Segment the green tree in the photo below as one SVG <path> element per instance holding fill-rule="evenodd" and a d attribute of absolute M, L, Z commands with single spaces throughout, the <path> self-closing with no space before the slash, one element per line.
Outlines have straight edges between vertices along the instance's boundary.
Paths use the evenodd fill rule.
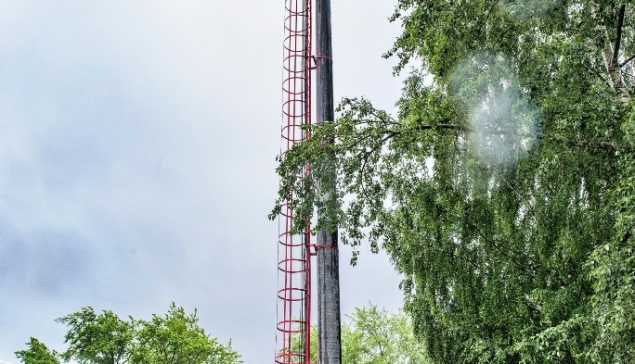
<path fill-rule="evenodd" d="M 154 315 L 150 321 L 138 321 L 139 329 L 136 336 L 137 344 L 131 362 L 133 364 L 194 364 L 198 363 L 205 364 L 229 364 L 238 362 L 239 355 L 231 349 L 231 344 L 224 346 L 218 343 L 216 339 L 211 338 L 205 333 L 204 329 L 198 326 L 198 318 L 195 311 L 192 315 L 186 315 L 183 307 L 177 307 L 172 303 L 167 314 L 163 316 Z"/>
<path fill-rule="evenodd" d="M 432 361 L 442 363 L 630 362 L 635 359 L 635 238 L 635 113 L 632 101 L 635 9 L 630 1 L 584 0 L 399 0 L 392 21 L 401 21 L 404 31 L 386 55 L 398 58 L 397 73 L 410 66 L 414 67 L 397 102 L 398 112 L 394 117 L 376 108 L 367 99 L 347 98 L 340 103 L 338 121 L 311 128 L 312 140 L 295 146 L 281 159 L 278 171 L 282 178 L 279 203 L 291 197 L 297 216 L 295 229 L 301 229 L 316 209 L 326 208 L 315 229 L 341 227 L 344 242 L 355 247 L 367 238 L 373 250 L 385 249 L 404 278 L 405 309 L 412 316 L 415 333 L 421 338 Z M 337 172 L 338 201 L 322 201 L 312 188 Z M 296 177 L 308 161 L 312 175 L 300 181 Z M 335 155 L 336 163 L 323 163 L 329 155 Z"/>
<path fill-rule="evenodd" d="M 423 364 L 428 362 L 423 346 L 414 336 L 411 321 L 408 316 L 401 314 L 389 314 L 385 309 L 378 309 L 376 305 L 371 304 L 367 307 L 356 308 L 354 313 L 348 317 L 349 322 L 342 326 L 342 341 L 343 363 L 350 364 Z"/>
<path fill-rule="evenodd" d="M 378 309 L 376 305 L 369 304 L 368 307 L 356 308 L 352 315 L 347 315 L 347 319 L 342 325 L 341 336 L 342 348 L 342 364 L 424 364 L 428 362 L 423 345 L 414 337 L 411 319 L 406 314 L 390 314 L 384 309 Z M 312 326 L 311 335 L 311 346 L 312 362 L 317 362 L 317 329 Z"/>
<path fill-rule="evenodd" d="M 111 311 L 105 311 L 101 314 L 97 314 L 92 307 L 85 307 L 79 311 L 56 320 L 67 325 L 69 329 L 65 337 L 67 348 L 61 355 L 54 351 L 50 351 L 44 344 L 31 337 L 28 349 L 16 352 L 17 357 L 25 364 L 60 364 L 60 358 L 67 362 L 73 360 L 81 364 L 233 364 L 241 363 L 239 354 L 228 345 L 222 345 L 205 333 L 204 329 L 198 326 L 196 311 L 190 315 L 186 315 L 185 310 L 172 303 L 166 316 L 153 315 L 150 321 L 132 319 L 123 320 Z"/>
<path fill-rule="evenodd" d="M 65 337 L 65 342 L 70 346 L 61 354 L 65 361 L 74 360 L 81 364 L 121 364 L 128 363 L 133 344 L 134 332 L 134 327 L 132 322 L 122 320 L 111 311 L 105 311 L 101 314 L 97 314 L 92 307 L 85 307 L 79 311 L 61 318 L 55 321 L 68 325 L 69 329 Z"/>
<path fill-rule="evenodd" d="M 15 355 L 25 364 L 60 364 L 59 354 L 53 350 L 48 349 L 45 344 L 32 337 L 31 336 L 29 343 L 27 343 L 28 349 L 16 352 Z"/>

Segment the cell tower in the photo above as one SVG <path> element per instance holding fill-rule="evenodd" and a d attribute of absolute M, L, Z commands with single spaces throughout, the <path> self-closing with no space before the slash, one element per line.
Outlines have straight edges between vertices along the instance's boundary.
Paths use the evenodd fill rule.
<path fill-rule="evenodd" d="M 288 201 L 282 205 L 278 246 L 278 259 L 279 281 L 277 312 L 276 363 L 281 364 L 296 363 L 311 364 L 311 257 L 317 256 L 318 348 L 318 364 L 341 364 L 339 269 L 338 237 L 337 232 L 318 231 L 316 244 L 311 242 L 310 226 L 301 234 L 295 235 L 290 232 L 295 216 Z M 285 0 L 283 79 L 283 118 L 281 155 L 285 154 L 294 144 L 306 141 L 309 137 L 302 126 L 312 123 L 311 89 L 312 72 L 315 71 L 317 80 L 317 102 L 316 123 L 334 121 L 333 99 L 330 0 Z M 312 54 L 313 1 L 315 2 L 316 34 L 315 54 Z M 318 192 L 326 196 L 334 196 L 336 191 L 329 191 L 328 187 Z M 304 172 L 296 178 L 304 178 L 308 175 L 310 166 L 306 164 Z"/>

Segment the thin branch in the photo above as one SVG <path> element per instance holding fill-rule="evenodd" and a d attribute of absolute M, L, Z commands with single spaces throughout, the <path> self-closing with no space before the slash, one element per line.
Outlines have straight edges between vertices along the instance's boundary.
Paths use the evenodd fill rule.
<path fill-rule="evenodd" d="M 438 124 L 436 125 L 423 125 L 418 127 L 419 129 L 424 130 L 442 129 L 453 130 L 457 130 L 462 131 L 468 133 L 474 133 L 478 131 L 468 125 L 444 124 Z M 538 139 L 542 139 L 542 135 L 521 134 L 516 131 L 512 130 L 505 129 L 486 131 L 482 134 L 495 135 L 513 135 Z"/>
<path fill-rule="evenodd" d="M 510 183 L 507 179 L 503 177 L 503 180 L 511 191 L 515 194 L 519 201 L 523 201 L 522 200 L 521 196 L 516 190 Z"/>
<path fill-rule="evenodd" d="M 398 125 L 401 124 L 393 119 L 388 120 L 374 119 L 350 119 L 356 124 L 354 125 L 368 124 L 380 122 L 384 125 Z"/>
<path fill-rule="evenodd" d="M 635 78 L 635 75 L 628 73 L 629 72 L 622 71 L 622 74 L 629 77 L 634 78 Z"/>
<path fill-rule="evenodd" d="M 493 10 L 498 4 L 501 1 L 499 0 L 494 0 L 488 10 L 486 18 L 486 21 L 490 19 L 489 18 Z"/>
<path fill-rule="evenodd" d="M 635 54 L 631 56 L 621 63 L 619 65 L 620 69 L 622 67 L 632 60 L 635 59 Z"/>
<path fill-rule="evenodd" d="M 357 147 L 357 145 L 358 145 L 364 141 L 369 139 L 373 136 L 370 134 L 366 134 L 366 135 L 360 138 L 359 138 L 345 148 L 343 149 L 351 149 Z"/>
<path fill-rule="evenodd" d="M 363 150 L 360 152 L 362 156 L 362 165 L 358 173 L 358 176 L 362 190 L 362 195 L 368 197 L 368 192 L 367 194 L 366 188 L 364 184 L 364 179 L 363 177 L 367 162 L 370 155 L 377 151 L 377 148 L 372 148 L 367 150 Z M 391 131 L 387 131 L 386 134 L 387 134 L 378 144 L 381 146 L 388 140 L 400 134 L 399 132 Z"/>
<path fill-rule="evenodd" d="M 527 272 L 530 277 L 535 278 L 535 271 L 528 269 L 527 264 L 523 264 L 519 262 L 515 259 L 510 254 L 520 254 L 516 252 L 512 251 L 504 251 L 494 240 L 487 237 L 481 230 L 478 225 L 477 225 L 469 221 L 467 222 L 474 228 L 475 228 L 480 237 L 492 246 L 496 250 L 501 254 L 507 258 L 508 258 L 510 262 L 517 266 L 519 270 Z M 533 264 L 533 267 L 529 267 L 535 269 L 539 268 L 542 264 L 536 262 L 531 256 L 527 255 L 523 257 Z"/>
<path fill-rule="evenodd" d="M 608 81 L 593 67 L 587 66 L 587 69 L 590 71 L 600 79 L 607 87 L 612 88 Z"/>

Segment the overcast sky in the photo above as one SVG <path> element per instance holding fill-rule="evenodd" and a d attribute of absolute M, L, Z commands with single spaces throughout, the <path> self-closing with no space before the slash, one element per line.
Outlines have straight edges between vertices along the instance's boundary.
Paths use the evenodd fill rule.
<path fill-rule="evenodd" d="M 0 361 L 18 364 L 13 352 L 24 348 L 31 335 L 62 351 L 65 327 L 53 320 L 89 305 L 99 310 L 109 309 L 124 317 L 149 318 L 152 313 L 164 314 L 171 302 L 199 312 L 202 327 L 222 342 L 231 341 L 247 363 L 272 363 L 275 349 L 276 253 L 277 224 L 266 219 L 275 198 L 278 181 L 274 160 L 280 149 L 282 59 L 284 1 L 165 0 L 0 0 Z M 400 29 L 387 21 L 395 1 L 332 0 L 334 48 L 335 98 L 366 95 L 380 107 L 392 110 L 400 89 L 400 81 L 392 77 L 391 68 L 397 61 L 381 59 Z M 371 300 L 395 312 L 402 304 L 399 279 L 385 256 L 362 253 L 358 267 L 349 268 L 350 248 L 342 248 L 342 309 L 345 314 Z"/>

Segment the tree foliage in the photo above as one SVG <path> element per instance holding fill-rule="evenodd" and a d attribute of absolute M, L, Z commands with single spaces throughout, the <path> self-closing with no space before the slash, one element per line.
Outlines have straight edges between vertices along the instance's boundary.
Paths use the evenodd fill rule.
<path fill-rule="evenodd" d="M 405 307 L 433 362 L 452 363 L 632 362 L 635 358 L 635 268 L 633 228 L 635 224 L 635 111 L 632 103 L 635 8 L 630 1 L 584 0 L 399 0 L 392 21 L 401 21 L 404 31 L 385 56 L 398 58 L 397 73 L 411 66 L 394 118 L 362 98 L 346 98 L 338 105 L 339 118 L 332 123 L 310 127 L 312 140 L 295 146 L 281 159 L 278 171 L 283 181 L 277 206 L 289 198 L 296 211 L 295 228 L 300 230 L 317 209 L 324 209 L 315 228 L 342 229 L 343 241 L 355 247 L 367 238 L 373 250 L 385 249 L 404 278 Z M 318 197 L 316 188 L 336 172 L 338 198 L 328 202 Z M 308 161 L 312 174 L 300 181 L 296 177 Z"/>
<path fill-rule="evenodd" d="M 56 351 L 48 349 L 45 344 L 36 339 L 31 336 L 29 343 L 27 343 L 28 349 L 15 352 L 16 356 L 25 364 L 60 364 L 59 354 Z"/>
<path fill-rule="evenodd" d="M 408 316 L 401 314 L 388 314 L 387 310 L 379 309 L 372 304 L 365 308 L 356 308 L 354 313 L 349 318 L 349 322 L 342 327 L 343 363 L 355 364 L 425 364 L 427 360 L 423 346 L 414 337 L 411 321 Z"/>
<path fill-rule="evenodd" d="M 410 318 L 403 313 L 395 314 L 390 314 L 384 309 L 380 309 L 375 305 L 369 303 L 368 307 L 356 308 L 353 314 L 347 316 L 347 320 L 342 325 L 341 331 L 342 355 L 342 364 L 424 364 L 429 362 L 422 344 L 415 338 Z M 311 331 L 311 346 L 312 362 L 317 362 L 317 330 L 314 326 Z"/>
<path fill-rule="evenodd" d="M 80 364 L 230 364 L 241 363 L 239 354 L 231 348 L 231 344 L 224 346 L 198 326 L 196 311 L 188 316 L 184 309 L 172 303 L 166 316 L 153 315 L 150 321 L 132 319 L 123 320 L 111 311 L 105 310 L 99 315 L 91 306 L 56 320 L 67 325 L 69 329 L 65 337 L 65 343 L 69 345 L 66 350 L 60 354 L 49 349 L 36 339 L 31 338 L 28 349 L 15 353 L 24 364 L 59 364 L 61 359 L 66 362 L 75 361 Z"/>
<path fill-rule="evenodd" d="M 128 363 L 131 351 L 134 331 L 133 323 L 122 320 L 111 311 L 105 311 L 101 314 L 97 314 L 92 307 L 85 307 L 79 311 L 61 318 L 55 321 L 68 325 L 69 329 L 65 337 L 65 341 L 68 345 L 68 349 L 61 354 L 65 362 L 74 359 L 80 364 L 121 364 Z"/>
<path fill-rule="evenodd" d="M 133 364 L 144 364 L 165 363 L 184 364 L 199 363 L 203 364 L 224 363 L 238 363 L 239 356 L 235 351 L 231 350 L 231 346 L 224 346 L 218 343 L 216 339 L 209 338 L 205 331 L 197 325 L 198 319 L 195 312 L 190 315 L 186 315 L 184 309 L 173 304 L 165 316 L 154 315 L 150 321 L 138 321 L 137 344 L 131 362 Z"/>

